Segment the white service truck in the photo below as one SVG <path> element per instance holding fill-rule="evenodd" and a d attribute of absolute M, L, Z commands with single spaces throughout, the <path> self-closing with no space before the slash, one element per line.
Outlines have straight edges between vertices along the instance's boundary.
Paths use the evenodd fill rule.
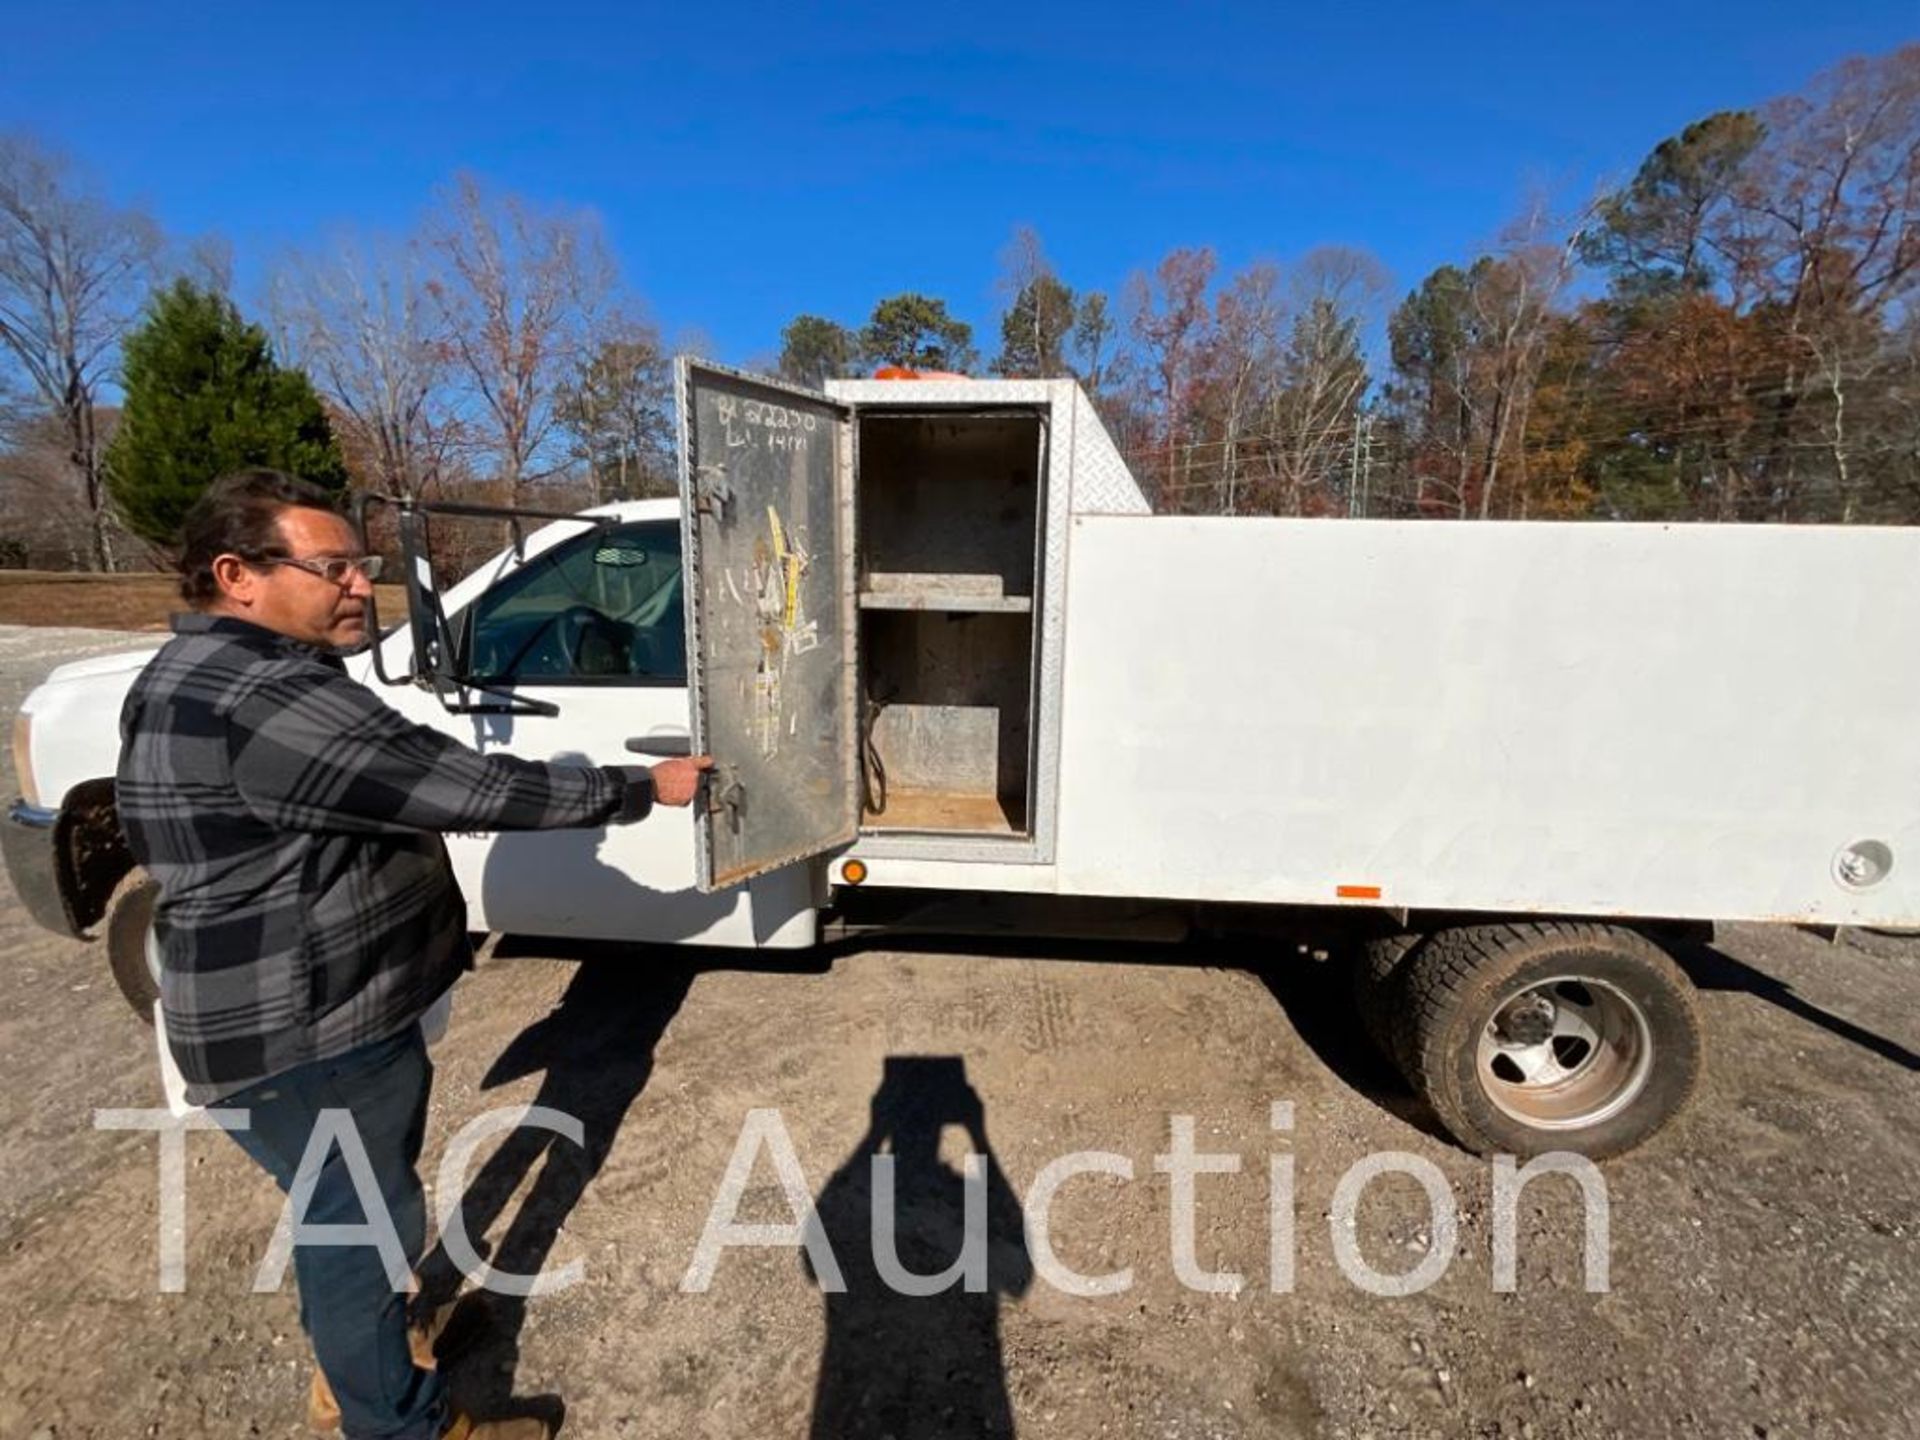
<path fill-rule="evenodd" d="M 964 921 L 1000 896 L 1022 924 L 1162 933 L 1167 916 L 1262 915 L 1352 939 L 1366 1026 L 1459 1141 L 1480 1151 L 1618 1153 L 1651 1135 L 1685 1102 L 1702 1065 L 1699 1017 L 1670 946 L 1726 919 L 1878 926 L 1920 925 L 1920 530 L 1885 528 L 1293 520 L 1156 515 L 1072 381 L 845 380 L 818 394 L 708 364 L 680 362 L 681 498 L 620 504 L 543 525 L 441 594 L 423 557 L 431 507 L 400 506 L 411 615 L 349 664 L 399 711 L 487 751 L 608 764 L 692 750 L 717 757 L 705 804 L 606 831 L 451 835 L 447 844 L 476 927 L 525 935 L 716 946 L 809 947 L 839 914 L 921 927 Z M 132 868 L 112 812 L 120 701 L 151 649 L 62 666 L 25 701 L 14 735 L 22 797 L 4 828 L 15 884 L 43 924 L 103 939 L 117 979 L 143 1014 L 152 999 L 151 884 Z"/>

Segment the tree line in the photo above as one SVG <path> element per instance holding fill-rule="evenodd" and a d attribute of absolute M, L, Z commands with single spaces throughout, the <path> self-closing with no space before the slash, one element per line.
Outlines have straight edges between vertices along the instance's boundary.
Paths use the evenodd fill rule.
<path fill-rule="evenodd" d="M 798 314 L 763 365 L 804 386 L 884 368 L 1080 379 L 1161 511 L 1266 515 L 1920 523 L 1920 45 L 1839 63 L 1793 95 L 1703 118 L 1656 146 L 1630 177 L 1564 214 L 1534 201 L 1479 256 L 1439 267 L 1402 292 L 1367 251 L 1338 245 L 1224 274 L 1211 247 L 1178 248 L 1110 294 L 1070 287 L 1031 228 L 1018 228 L 1000 258 L 998 346 L 986 357 L 944 298 L 915 292 L 882 298 L 863 322 Z M 58 157 L 25 137 L 0 140 L 0 562 L 109 568 L 151 558 L 206 477 L 238 463 L 281 463 L 328 483 L 387 493 L 573 505 L 669 491 L 673 469 L 669 345 L 629 291 L 591 214 L 542 208 L 459 175 L 405 235 L 344 235 L 277 263 L 246 316 L 218 243 L 169 241 L 149 215 L 100 195 Z"/>
<path fill-rule="evenodd" d="M 441 192 L 414 231 L 396 236 L 345 235 L 274 264 L 250 319 L 233 296 L 228 262 L 220 244 L 169 242 L 151 216 L 101 197 L 60 157 L 24 137 L 0 137 L 0 555 L 0 562 L 109 570 L 151 563 L 173 537 L 186 508 L 211 477 L 249 463 L 284 466 L 326 485 L 392 495 L 580 505 L 671 491 L 673 434 L 668 346 L 619 278 L 598 223 L 587 213 L 545 210 L 463 174 Z"/>
<path fill-rule="evenodd" d="M 1841 62 L 1794 95 L 1703 118 L 1655 147 L 1629 179 L 1563 216 L 1535 200 L 1471 261 L 1440 266 L 1393 302 L 1386 270 L 1365 250 L 1324 246 L 1285 266 L 1264 261 L 1224 275 L 1211 247 L 1179 248 L 1128 281 L 1114 304 L 1100 291 L 1075 294 L 1047 260 L 1038 235 L 1020 230 L 1003 258 L 1001 346 L 987 368 L 1003 376 L 1076 376 L 1090 391 L 1159 509 L 1174 512 L 1323 516 L 1920 523 L 1920 45 Z M 950 330 L 939 302 L 911 296 L 857 328 L 803 315 L 786 329 L 780 370 L 806 382 L 884 361 L 939 369 L 972 352 L 970 333 Z M 899 344 L 900 320 L 920 320 L 920 337 Z"/>

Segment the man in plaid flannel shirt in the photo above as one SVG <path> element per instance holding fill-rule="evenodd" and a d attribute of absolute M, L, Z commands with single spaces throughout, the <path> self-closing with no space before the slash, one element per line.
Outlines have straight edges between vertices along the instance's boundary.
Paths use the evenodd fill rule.
<path fill-rule="evenodd" d="M 339 1150 L 302 1161 L 321 1110 L 349 1111 L 408 1259 L 418 1262 L 425 1242 L 424 1198 L 416 1172 L 431 1076 L 419 1019 L 472 963 L 465 914 L 439 831 L 586 827 L 642 820 L 653 804 L 688 806 L 697 792 L 704 756 L 643 767 L 560 766 L 479 753 L 402 717 L 346 674 L 337 652 L 364 643 L 366 603 L 378 567 L 322 490 L 276 471 L 246 471 L 214 484 L 184 523 L 181 592 L 192 608 L 133 686 L 124 708 L 116 803 L 134 855 L 159 885 L 154 924 L 162 961 L 161 996 L 167 1039 L 194 1102 L 249 1112 L 235 1139 L 284 1188 L 311 1183 L 307 1224 L 370 1223 Z M 350 1440 L 541 1440 L 548 1427 L 531 1419 L 477 1422 L 451 1411 L 438 1373 L 414 1363 L 405 1304 L 375 1247 L 300 1246 L 295 1257 L 303 1318 L 316 1350 L 315 1415 L 337 1414 Z"/>

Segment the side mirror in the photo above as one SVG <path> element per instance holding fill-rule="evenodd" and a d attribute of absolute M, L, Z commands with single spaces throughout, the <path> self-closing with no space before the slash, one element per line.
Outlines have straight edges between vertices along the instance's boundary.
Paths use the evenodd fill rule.
<path fill-rule="evenodd" d="M 415 680 L 428 682 L 443 697 L 458 685 L 453 637 L 440 603 L 431 568 L 425 534 L 426 518 L 410 507 L 403 507 L 398 514 L 399 539 L 403 560 L 413 655 L 413 673 Z"/>
<path fill-rule="evenodd" d="M 606 526 L 613 522 L 601 517 L 583 517 L 571 513 L 442 502 L 422 503 L 409 498 L 363 493 L 356 502 L 356 514 L 364 552 L 373 553 L 367 518 L 374 505 L 394 506 L 408 612 L 408 629 L 412 652 L 410 674 L 393 675 L 384 670 L 378 643 L 372 652 L 375 675 L 386 685 L 410 682 L 432 690 L 449 714 L 559 715 L 558 703 L 474 683 L 468 673 L 473 623 L 473 606 L 463 611 L 457 621 L 450 623 L 441 602 L 430 563 L 427 528 L 429 514 L 475 519 L 507 519 L 514 527 L 515 553 L 523 554 L 518 526 L 524 518 L 573 521 L 585 519 Z M 615 544 L 607 547 L 604 563 L 615 567 L 646 562 L 645 552 Z"/>

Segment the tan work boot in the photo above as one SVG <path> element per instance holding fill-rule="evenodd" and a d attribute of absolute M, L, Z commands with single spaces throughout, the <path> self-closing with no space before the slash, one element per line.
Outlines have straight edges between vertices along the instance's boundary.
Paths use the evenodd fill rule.
<path fill-rule="evenodd" d="M 442 1436 L 442 1440 L 551 1440 L 552 1431 L 545 1421 L 530 1417 L 479 1422 L 464 1414 L 458 1414 Z"/>
<path fill-rule="evenodd" d="M 308 1416 L 310 1428 L 323 1433 L 338 1430 L 341 1422 L 341 1412 L 329 1382 L 316 1364 L 311 1379 Z M 428 1370 L 437 1369 L 437 1358 L 434 1351 L 434 1341 L 445 1320 L 435 1316 L 437 1322 L 426 1326 L 414 1326 L 409 1328 L 409 1345 L 412 1361 L 417 1368 Z"/>

